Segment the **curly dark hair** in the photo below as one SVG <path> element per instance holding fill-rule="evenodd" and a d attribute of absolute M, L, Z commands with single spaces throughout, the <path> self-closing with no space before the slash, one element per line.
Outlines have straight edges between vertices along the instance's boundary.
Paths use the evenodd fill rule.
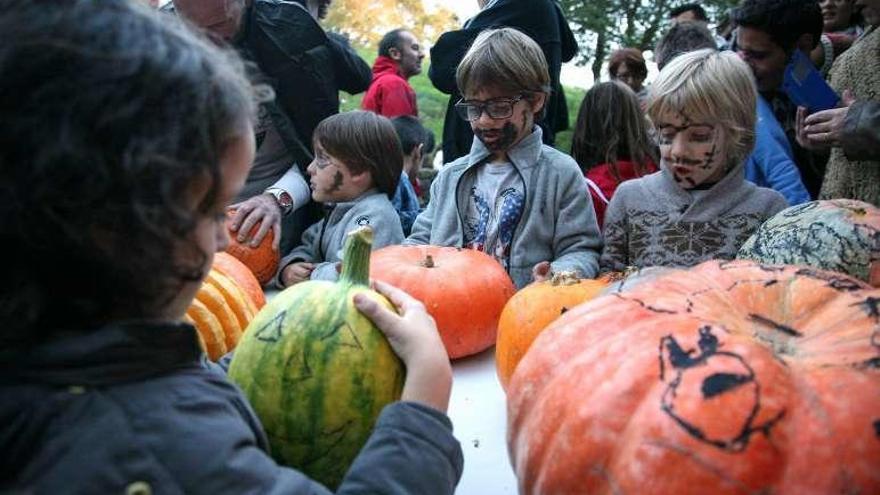
<path fill-rule="evenodd" d="M 194 227 L 216 204 L 221 174 L 219 160 L 224 147 L 254 115 L 252 91 L 239 59 L 193 34 L 172 17 L 124 0 L 4 0 L 0 7 L 0 176 L 0 241 L 9 255 L 0 296 L 0 349 L 27 347 L 59 331 L 88 331 L 113 320 L 157 317 L 186 282 L 199 280 L 208 253 L 199 252 L 193 239 Z M 209 191 L 194 212 L 190 190 L 195 182 L 210 179 Z"/>
<path fill-rule="evenodd" d="M 795 49 L 798 40 L 802 34 L 812 34 L 813 48 L 819 42 L 823 27 L 821 10 L 816 0 L 744 0 L 731 12 L 731 18 L 735 25 L 751 28 L 767 33 L 776 44 L 788 53 Z"/>
<path fill-rule="evenodd" d="M 354 110 L 330 116 L 320 122 L 314 131 L 313 142 L 318 143 L 331 155 L 341 161 L 354 174 L 369 170 L 376 188 L 390 197 L 394 196 L 403 169 L 403 151 L 394 127 L 389 119 L 368 111 Z"/>

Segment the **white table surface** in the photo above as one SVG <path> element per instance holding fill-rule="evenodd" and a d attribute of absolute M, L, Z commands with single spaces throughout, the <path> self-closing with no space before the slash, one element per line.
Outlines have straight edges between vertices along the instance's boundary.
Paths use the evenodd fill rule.
<path fill-rule="evenodd" d="M 453 423 L 454 434 L 461 444 L 464 456 L 464 471 L 456 492 L 459 495 L 517 494 L 517 483 L 508 458 L 506 442 L 506 397 L 495 372 L 494 347 L 477 355 L 453 361 L 453 384 L 448 413 Z"/>

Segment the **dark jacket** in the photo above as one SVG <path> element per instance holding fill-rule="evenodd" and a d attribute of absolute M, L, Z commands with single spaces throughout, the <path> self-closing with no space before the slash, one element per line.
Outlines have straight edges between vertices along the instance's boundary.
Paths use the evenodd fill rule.
<path fill-rule="evenodd" d="M 325 32 L 304 7 L 296 2 L 276 0 L 255 0 L 248 8 L 241 31 L 234 42 L 246 58 L 254 61 L 275 91 L 277 107 L 280 111 L 272 114 L 275 125 L 303 172 L 312 159 L 311 137 L 318 123 L 329 116 L 339 112 L 339 90 L 354 94 L 366 91 L 372 80 L 371 68 L 362 60 L 341 35 Z"/>
<path fill-rule="evenodd" d="M 400 73 L 399 64 L 391 58 L 384 56 L 378 56 L 372 68 L 373 80 L 362 101 L 361 108 L 389 118 L 405 115 L 418 117 L 417 98 L 415 92 L 406 79 Z"/>
<path fill-rule="evenodd" d="M 0 352 L 0 445 L 4 459 L 0 467 L 0 493 L 148 493 L 165 494 L 202 493 L 317 494 L 330 492 L 293 469 L 279 466 L 269 456 L 266 435 L 246 399 L 215 364 L 207 362 L 198 346 L 194 329 L 188 325 L 134 323 L 110 325 L 92 333 L 65 335 L 28 352 Z M 451 435 L 451 423 L 445 415 L 419 404 L 399 402 L 385 407 L 369 440 L 339 488 L 338 493 L 452 493 L 462 471 L 462 456 L 459 444 Z"/>
<path fill-rule="evenodd" d="M 450 96 L 444 123 L 442 147 L 444 162 L 448 163 L 470 152 L 473 135 L 470 124 L 459 117 L 454 109 L 454 105 L 461 97 L 455 78 L 456 69 L 478 33 L 488 28 L 511 27 L 521 30 L 540 45 L 548 64 L 551 82 L 551 93 L 547 102 L 544 118 L 538 121 L 543 131 L 544 143 L 552 145 L 555 139 L 555 133 L 568 128 L 568 112 L 564 94 L 559 78 L 562 63 L 570 60 L 577 54 L 577 44 L 558 3 L 553 0 L 500 0 L 478 13 L 463 29 L 444 33 L 430 50 L 431 60 L 429 77 L 436 88 Z"/>

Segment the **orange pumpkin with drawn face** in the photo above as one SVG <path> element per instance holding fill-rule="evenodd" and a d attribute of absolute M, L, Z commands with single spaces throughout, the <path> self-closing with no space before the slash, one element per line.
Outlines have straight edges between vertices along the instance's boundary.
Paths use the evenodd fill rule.
<path fill-rule="evenodd" d="M 522 494 L 615 493 L 737 494 L 748 493 L 880 493 L 880 290 L 842 274 L 795 266 L 767 266 L 744 260 L 707 262 L 688 270 L 670 270 L 578 306 L 560 317 L 538 337 L 513 374 L 508 390 L 508 449 Z"/>

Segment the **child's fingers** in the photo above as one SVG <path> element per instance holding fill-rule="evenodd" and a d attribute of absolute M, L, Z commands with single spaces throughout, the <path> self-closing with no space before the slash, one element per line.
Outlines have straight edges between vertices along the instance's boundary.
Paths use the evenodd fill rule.
<path fill-rule="evenodd" d="M 422 307 L 422 303 L 401 289 L 382 281 L 374 280 L 373 282 L 373 286 L 375 290 L 389 299 L 400 311 L 402 314 L 406 311 Z"/>
<path fill-rule="evenodd" d="M 369 297 L 363 294 L 355 294 L 353 299 L 356 308 L 371 320 L 377 326 L 384 331 L 390 329 L 396 322 L 399 316 L 376 302 Z"/>

